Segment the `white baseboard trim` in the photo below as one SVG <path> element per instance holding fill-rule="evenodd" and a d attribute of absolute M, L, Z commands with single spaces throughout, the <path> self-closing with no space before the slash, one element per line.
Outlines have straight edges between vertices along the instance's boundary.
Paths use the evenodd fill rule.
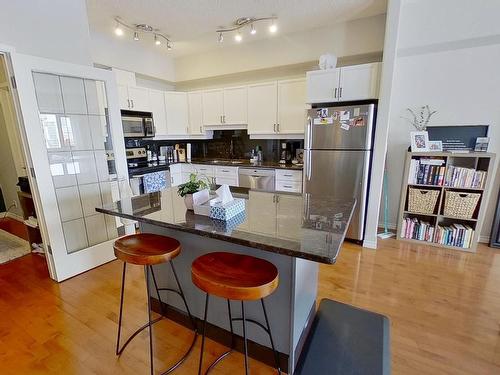
<path fill-rule="evenodd" d="M 377 249 L 377 240 L 373 241 L 365 240 L 364 239 L 362 247 L 372 249 Z"/>
<path fill-rule="evenodd" d="M 486 243 L 489 244 L 490 242 L 490 236 L 480 235 L 478 239 L 478 242 L 482 243 Z"/>

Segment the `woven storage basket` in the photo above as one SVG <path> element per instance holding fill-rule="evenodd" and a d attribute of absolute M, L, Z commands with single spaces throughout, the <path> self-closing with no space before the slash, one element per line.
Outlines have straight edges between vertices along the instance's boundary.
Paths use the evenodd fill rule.
<path fill-rule="evenodd" d="M 453 191 L 446 191 L 445 194 L 444 216 L 454 217 L 468 219 L 472 218 L 475 210 L 480 198 L 481 194 L 479 193 L 469 193 Z"/>
<path fill-rule="evenodd" d="M 408 211 L 414 213 L 430 214 L 434 213 L 434 209 L 439 196 L 440 191 L 432 189 L 422 189 L 409 187 L 408 207 Z"/>

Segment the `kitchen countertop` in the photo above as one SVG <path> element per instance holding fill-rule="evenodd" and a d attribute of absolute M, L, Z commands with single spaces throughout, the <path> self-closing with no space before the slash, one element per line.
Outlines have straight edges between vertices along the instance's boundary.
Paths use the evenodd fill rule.
<path fill-rule="evenodd" d="M 124 199 L 102 208 L 95 208 L 98 212 L 134 220 L 233 243 L 271 252 L 328 264 L 335 263 L 346 233 L 355 205 L 355 199 L 345 200 L 288 193 L 266 192 L 241 188 L 234 189 L 233 196 L 245 199 L 245 212 L 232 219 L 234 223 L 217 220 L 186 210 L 183 199 L 177 195 L 177 188 L 173 187 L 157 192 Z"/>

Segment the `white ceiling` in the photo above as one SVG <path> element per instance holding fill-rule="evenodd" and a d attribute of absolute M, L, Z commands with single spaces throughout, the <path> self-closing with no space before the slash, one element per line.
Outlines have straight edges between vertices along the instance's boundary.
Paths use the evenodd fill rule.
<path fill-rule="evenodd" d="M 129 23 L 146 23 L 161 30 L 174 41 L 174 49 L 168 53 L 176 57 L 217 48 L 217 35 L 215 31 L 218 27 L 231 25 L 238 17 L 262 17 L 274 15 L 278 17 L 278 33 L 285 34 L 326 26 L 329 24 L 386 13 L 387 0 L 238 0 L 87 0 L 90 31 L 113 34 L 114 24 L 113 17 L 118 16 Z M 257 35 L 251 36 L 242 31 L 244 38 L 243 43 L 253 40 L 270 37 L 267 31 L 267 25 L 264 21 L 261 25 L 256 23 Z M 149 45 L 153 48 L 160 48 L 152 43 L 151 38 L 144 37 L 140 42 Z M 230 36 L 225 38 L 224 43 L 235 43 Z"/>

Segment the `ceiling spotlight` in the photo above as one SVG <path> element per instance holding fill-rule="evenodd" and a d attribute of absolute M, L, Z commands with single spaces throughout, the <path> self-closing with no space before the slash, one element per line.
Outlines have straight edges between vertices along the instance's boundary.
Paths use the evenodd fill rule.
<path fill-rule="evenodd" d="M 172 45 L 171 42 L 167 42 L 167 50 L 171 50 L 172 49 Z"/>
<path fill-rule="evenodd" d="M 223 42 L 224 38 L 223 34 L 224 33 L 220 32 L 218 38 L 218 42 L 221 43 Z"/>
<path fill-rule="evenodd" d="M 253 35 L 255 35 L 257 31 L 255 28 L 253 23 L 252 22 L 251 27 L 250 34 Z"/>
<path fill-rule="evenodd" d="M 277 26 L 273 18 L 271 25 L 269 26 L 269 30 L 271 33 L 275 33 L 277 30 Z"/>
<path fill-rule="evenodd" d="M 139 41 L 139 35 L 137 31 L 134 31 L 133 39 L 136 41 Z"/>
<path fill-rule="evenodd" d="M 123 31 L 123 30 L 118 22 L 116 22 L 115 30 L 114 30 L 116 35 L 118 36 L 122 36 L 124 32 Z"/>
<path fill-rule="evenodd" d="M 154 34 L 154 40 L 156 45 L 161 45 L 161 41 L 160 40 L 157 36 L 157 34 Z M 167 47 L 168 49 L 168 46 Z"/>
<path fill-rule="evenodd" d="M 241 42 L 242 40 L 242 36 L 240 32 L 238 30 L 237 34 L 235 34 L 234 38 L 236 42 Z"/>

